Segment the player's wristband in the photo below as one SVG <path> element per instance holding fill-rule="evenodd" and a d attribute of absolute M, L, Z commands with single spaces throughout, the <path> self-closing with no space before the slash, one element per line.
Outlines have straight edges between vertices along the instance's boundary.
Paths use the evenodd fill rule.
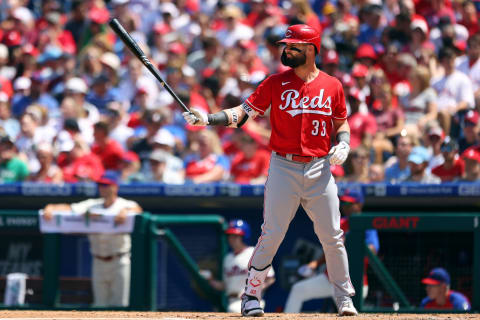
<path fill-rule="evenodd" d="M 344 142 L 350 145 L 350 133 L 345 131 L 342 131 L 338 133 L 336 137 L 337 143 Z"/>
<path fill-rule="evenodd" d="M 208 114 L 207 116 L 209 125 L 219 125 L 228 126 L 229 124 L 228 117 L 225 111 L 223 111 L 213 114 Z"/>

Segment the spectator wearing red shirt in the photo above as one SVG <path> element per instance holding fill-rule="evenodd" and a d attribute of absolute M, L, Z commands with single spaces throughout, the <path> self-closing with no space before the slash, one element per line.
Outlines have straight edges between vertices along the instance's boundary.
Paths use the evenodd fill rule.
<path fill-rule="evenodd" d="M 458 23 L 466 27 L 469 33 L 469 37 L 480 31 L 480 12 L 477 12 L 477 11 L 473 2 L 471 1 L 465 1 L 464 3 L 463 1 L 461 13 L 462 18 Z"/>
<path fill-rule="evenodd" d="M 94 125 L 94 143 L 92 147 L 92 153 L 96 154 L 101 160 L 106 170 L 120 170 L 124 153 L 125 152 L 119 143 L 109 137 L 110 130 L 108 124 L 104 122 L 100 121 Z"/>
<path fill-rule="evenodd" d="M 459 157 L 458 152 L 458 145 L 455 140 L 453 140 L 447 137 L 441 146 L 441 150 L 444 159 L 444 163 L 432 169 L 432 173 L 440 178 L 442 182 L 450 182 L 459 179 L 463 176 L 465 168 L 465 164 L 463 160 Z"/>
<path fill-rule="evenodd" d="M 375 118 L 370 112 L 364 113 L 360 112 L 360 106 L 362 101 L 361 96 L 361 92 L 355 87 L 349 90 L 348 96 L 347 96 L 351 112 L 349 117 L 348 122 L 350 126 L 351 140 L 350 144 L 352 149 L 356 149 L 359 145 L 370 146 L 372 138 L 377 130 L 377 126 Z"/>
<path fill-rule="evenodd" d="M 470 310 L 470 304 L 467 298 L 459 292 L 450 290 L 450 276 L 444 268 L 434 268 L 426 278 L 422 279 L 422 283 L 426 285 L 427 296 L 422 301 L 420 306 L 421 308 L 430 309 L 455 310 L 466 311 Z"/>
<path fill-rule="evenodd" d="M 102 162 L 98 156 L 92 153 L 86 143 L 79 141 L 65 140 L 60 146 L 60 154 L 57 161 L 60 168 L 62 169 L 64 181 L 68 183 L 74 183 L 82 181 L 96 181 L 100 178 L 104 171 Z"/>
<path fill-rule="evenodd" d="M 232 179 L 237 183 L 244 184 L 263 184 L 267 179 L 270 157 L 270 153 L 263 149 L 259 149 L 257 142 L 247 133 L 243 132 L 241 136 L 237 139 L 240 150 L 235 156 L 232 161 L 231 170 Z"/>

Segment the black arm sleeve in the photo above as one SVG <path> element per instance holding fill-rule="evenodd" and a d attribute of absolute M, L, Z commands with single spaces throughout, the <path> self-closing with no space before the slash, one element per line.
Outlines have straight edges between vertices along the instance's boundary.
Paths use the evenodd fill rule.
<path fill-rule="evenodd" d="M 209 125 L 220 125 L 227 126 L 229 125 L 228 121 L 228 117 L 226 113 L 223 111 L 213 114 L 208 114 L 207 116 Z"/>
<path fill-rule="evenodd" d="M 338 143 L 342 141 L 346 142 L 349 146 L 350 144 L 350 133 L 345 131 L 342 131 L 338 133 L 336 137 L 337 143 Z"/>

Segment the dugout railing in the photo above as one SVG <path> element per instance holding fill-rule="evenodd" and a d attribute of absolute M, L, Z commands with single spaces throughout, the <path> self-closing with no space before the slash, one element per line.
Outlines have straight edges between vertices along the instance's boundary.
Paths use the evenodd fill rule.
<path fill-rule="evenodd" d="M 0 309 L 41 309 L 74 310 L 156 310 L 157 287 L 156 268 L 158 261 L 156 241 L 160 238 L 164 238 L 181 263 L 187 270 L 197 287 L 197 291 L 213 305 L 217 311 L 226 311 L 226 298 L 224 294 L 213 289 L 205 279 L 200 275 L 198 266 L 171 228 L 172 226 L 183 225 L 213 226 L 216 233 L 218 270 L 222 270 L 223 261 L 227 248 L 225 233 L 227 225 L 223 217 L 218 215 L 153 215 L 146 212 L 135 217 L 135 225 L 132 234 L 130 303 L 128 307 L 101 308 L 83 304 L 68 304 L 60 302 L 60 248 L 61 234 L 55 233 L 41 234 L 39 228 L 39 218 L 38 211 L 26 210 L 0 210 L 0 235 L 4 237 L 26 236 L 31 237 L 30 242 L 38 244 L 37 253 L 42 259 L 41 276 L 35 279 L 38 288 L 41 296 L 33 302 L 17 306 L 6 306 L 0 302 Z M 219 272 L 218 277 L 221 279 L 223 273 Z"/>
<path fill-rule="evenodd" d="M 381 260 L 371 252 L 365 244 L 365 230 L 374 229 L 380 232 L 405 233 L 402 245 L 409 248 L 408 234 L 422 232 L 426 233 L 439 232 L 452 233 L 456 232 L 465 233 L 473 233 L 473 244 L 471 245 L 472 261 L 471 271 L 472 287 L 471 311 L 480 312 L 480 254 L 480 238 L 479 215 L 469 213 L 439 214 L 410 213 L 406 214 L 379 213 L 371 214 L 365 213 L 361 215 L 355 215 L 350 218 L 350 231 L 346 239 L 346 245 L 349 256 L 351 281 L 356 289 L 356 294 L 353 298 L 355 304 L 360 312 L 402 312 L 419 313 L 427 311 L 416 307 L 406 298 L 408 293 L 401 289 L 395 278 Z M 390 307 L 366 306 L 362 297 L 365 256 L 369 258 L 369 268 L 373 269 L 373 274 L 392 298 L 393 303 Z M 412 245 L 412 260 L 415 255 Z M 427 310 L 430 314 L 433 310 Z M 440 309 L 434 312 L 442 312 Z M 450 274 L 454 278 L 455 274 Z"/>

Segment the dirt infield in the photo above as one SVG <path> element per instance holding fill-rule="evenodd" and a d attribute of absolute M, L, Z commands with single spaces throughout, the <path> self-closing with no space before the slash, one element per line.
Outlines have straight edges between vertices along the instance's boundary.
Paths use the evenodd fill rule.
<path fill-rule="evenodd" d="M 0 319 L 66 319 L 70 320 L 75 319 L 79 319 L 83 320 L 88 319 L 104 320 L 127 319 L 135 319 L 148 320 L 152 319 L 165 320 L 199 320 L 208 319 L 219 320 L 223 319 L 232 320 L 249 319 L 284 320 L 303 320 L 340 319 L 376 319 L 380 320 L 385 319 L 399 320 L 404 319 L 411 319 L 434 320 L 447 319 L 451 320 L 460 319 L 480 319 L 480 314 L 371 314 L 365 313 L 356 317 L 342 318 L 338 317 L 334 314 L 315 314 L 311 313 L 297 314 L 268 313 L 262 318 L 246 317 L 242 317 L 238 314 L 217 313 L 173 312 L 122 312 L 100 311 L 89 312 L 85 311 L 16 311 L 3 310 L 0 313 Z"/>

